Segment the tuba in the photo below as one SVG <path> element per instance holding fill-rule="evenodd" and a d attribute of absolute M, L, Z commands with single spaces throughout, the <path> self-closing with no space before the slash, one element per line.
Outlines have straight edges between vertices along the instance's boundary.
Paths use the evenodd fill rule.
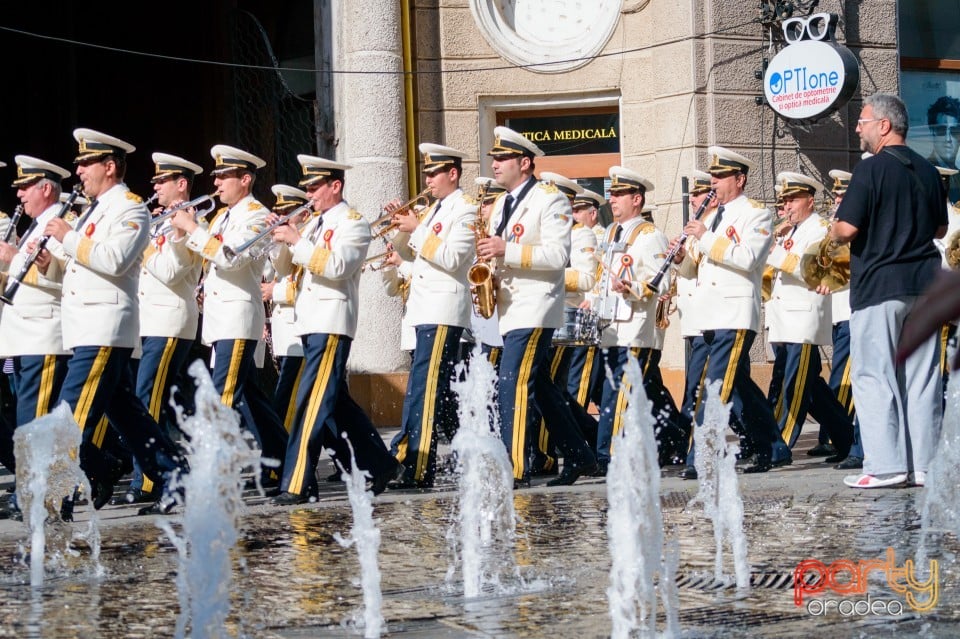
<path fill-rule="evenodd" d="M 949 236 L 945 249 L 945 258 L 949 266 L 952 270 L 956 270 L 960 269 L 960 231 L 956 231 Z"/>
<path fill-rule="evenodd" d="M 468 283 L 470 287 L 473 304 L 478 314 L 487 320 L 492 316 L 496 308 L 497 284 L 494 273 L 495 265 L 487 260 L 477 257 L 467 274 Z M 489 225 L 482 212 L 483 206 L 483 201 L 486 196 L 487 186 L 483 185 L 478 194 L 478 206 L 474 229 L 476 243 L 489 236 Z"/>
<path fill-rule="evenodd" d="M 850 279 L 850 250 L 848 244 L 840 244 L 828 236 L 819 242 L 810 245 L 801 257 L 800 272 L 803 279 L 810 289 L 814 290 L 820 286 L 826 286 L 832 292 L 839 290 L 848 284 Z"/>

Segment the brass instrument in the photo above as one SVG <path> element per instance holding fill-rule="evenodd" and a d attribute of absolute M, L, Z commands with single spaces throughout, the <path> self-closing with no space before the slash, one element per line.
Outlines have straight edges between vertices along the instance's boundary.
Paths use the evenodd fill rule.
<path fill-rule="evenodd" d="M 671 281 L 670 287 L 665 299 L 659 297 L 655 311 L 655 324 L 658 329 L 664 329 L 668 328 L 670 324 L 669 315 L 673 314 L 677 309 L 676 299 L 677 293 L 677 284 L 675 276 Z"/>
<path fill-rule="evenodd" d="M 417 195 L 396 209 L 386 213 L 371 223 L 371 228 L 381 227 L 373 234 L 373 239 L 383 238 L 389 232 L 396 229 L 397 225 L 391 221 L 392 217 L 397 214 L 402 214 L 406 211 L 412 212 L 416 205 L 420 203 L 424 206 L 428 206 L 430 202 L 429 196 L 430 188 L 426 188 Z"/>
<path fill-rule="evenodd" d="M 468 283 L 470 287 L 473 304 L 478 314 L 486 319 L 491 318 L 496 308 L 497 289 L 498 285 L 495 278 L 495 262 L 486 260 L 478 255 L 474 263 L 470 268 L 467 275 Z M 489 223 L 482 214 L 482 206 L 478 204 L 474 230 L 476 243 L 489 236 Z M 478 194 L 477 200 L 482 204 L 488 189 L 487 185 L 482 185 Z"/>
<path fill-rule="evenodd" d="M 832 239 L 828 235 L 819 242 L 810 245 L 801 257 L 800 270 L 801 276 L 810 289 L 814 290 L 820 286 L 825 286 L 833 292 L 842 288 L 849 283 L 850 275 L 850 252 L 849 245 L 839 243 Z"/>
<path fill-rule="evenodd" d="M 386 258 L 392 251 L 389 250 L 367 257 L 361 265 L 361 273 L 365 270 L 376 271 L 380 270 L 385 266 Z"/>
<path fill-rule="evenodd" d="M 956 231 L 948 237 L 944 251 L 946 260 L 951 269 L 956 270 L 960 267 L 960 231 Z"/>
<path fill-rule="evenodd" d="M 152 233 L 156 234 L 165 222 L 178 212 L 182 210 L 199 206 L 206 203 L 207 207 L 197 210 L 197 216 L 201 217 L 206 215 L 214 209 L 216 205 L 214 198 L 216 192 L 209 195 L 204 195 L 186 202 L 181 203 L 164 211 L 151 219 L 150 224 Z M 150 199 L 144 204 L 149 205 Z"/>
<path fill-rule="evenodd" d="M 313 202 L 308 202 L 281 216 L 272 224 L 268 226 L 257 235 L 236 247 L 223 246 L 223 252 L 225 257 L 230 260 L 237 256 L 246 252 L 252 247 L 269 235 L 276 229 L 285 224 L 298 215 L 306 211 L 311 211 L 313 207 Z"/>

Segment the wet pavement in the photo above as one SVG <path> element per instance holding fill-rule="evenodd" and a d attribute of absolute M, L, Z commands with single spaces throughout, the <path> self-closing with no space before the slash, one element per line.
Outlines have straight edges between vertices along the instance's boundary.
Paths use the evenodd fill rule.
<path fill-rule="evenodd" d="M 890 607 L 878 614 L 844 614 L 835 603 L 868 598 L 824 593 L 809 597 L 800 608 L 794 604 L 794 571 L 801 560 L 885 560 L 888 547 L 894 548 L 898 568 L 914 556 L 919 538 L 921 488 L 855 491 L 841 485 L 844 473 L 802 453 L 816 443 L 813 431 L 798 442 L 794 465 L 760 475 L 740 476 L 753 588 L 744 593 L 714 579 L 714 544 L 712 527 L 699 508 L 686 508 L 697 486 L 676 476 L 680 466 L 663 471 L 661 499 L 667 543 L 679 546 L 678 588 L 681 630 L 687 637 L 871 637 L 960 637 L 958 542 L 951 534 L 936 538 L 931 557 L 939 561 L 938 600 L 930 612 L 916 613 L 877 573 L 869 581 L 870 602 Z M 389 491 L 374 500 L 381 530 L 380 569 L 387 637 L 607 637 L 611 629 L 606 594 L 611 560 L 606 531 L 606 491 L 603 479 L 583 479 L 571 487 L 546 488 L 546 477 L 513 494 L 517 517 L 516 576 L 480 597 L 465 602 L 459 572 L 450 572 L 456 499 L 452 477 L 430 491 Z M 22 559 L 28 531 L 23 523 L 0 520 L 0 637 L 173 637 L 179 606 L 176 584 L 177 552 L 151 517 L 136 517 L 136 508 L 108 506 L 100 512 L 103 577 L 92 577 L 89 556 L 72 557 L 36 591 L 29 587 L 29 564 Z M 235 637 L 361 637 L 350 621 L 362 616 L 357 551 L 339 546 L 333 533 L 348 534 L 352 518 L 343 484 L 323 484 L 318 503 L 281 510 L 251 491 L 234 562 L 230 634 Z M 809 600 L 837 600 L 823 615 Z M 89 507 L 78 508 L 78 525 L 89 516 Z M 732 583 L 733 565 L 728 553 L 725 571 Z M 0 478 L 0 489 L 10 484 L 7 476 Z M 177 515 L 164 518 L 178 527 Z"/>

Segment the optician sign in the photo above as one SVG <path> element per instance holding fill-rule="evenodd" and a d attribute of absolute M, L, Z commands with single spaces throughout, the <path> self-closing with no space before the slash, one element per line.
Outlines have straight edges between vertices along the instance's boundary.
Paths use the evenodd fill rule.
<path fill-rule="evenodd" d="M 803 18 L 792 18 L 784 21 L 783 28 L 788 45 L 770 61 L 764 76 L 764 91 L 767 103 L 782 117 L 800 124 L 811 123 L 833 112 L 848 102 L 859 82 L 859 63 L 851 51 L 833 40 L 838 17 L 834 14 L 821 13 Z"/>

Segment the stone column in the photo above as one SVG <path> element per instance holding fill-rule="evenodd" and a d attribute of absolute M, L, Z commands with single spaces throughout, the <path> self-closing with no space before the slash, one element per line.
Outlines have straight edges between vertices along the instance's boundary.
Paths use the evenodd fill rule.
<path fill-rule="evenodd" d="M 334 3 L 333 24 L 339 25 L 334 57 L 337 69 L 344 71 L 388 71 L 392 74 L 340 74 L 336 76 L 337 91 L 336 128 L 338 138 L 337 159 L 353 166 L 346 176 L 345 195 L 350 205 L 371 222 L 381 215 L 383 204 L 394 198 L 407 199 L 403 82 L 400 3 L 395 0 L 344 0 Z M 385 295 L 379 272 L 365 272 L 361 280 L 361 300 L 358 331 L 352 348 L 350 370 L 357 373 L 385 373 L 405 369 L 410 361 L 399 349 L 400 321 L 400 301 Z M 370 255 L 384 251 L 383 241 L 375 239 L 370 248 Z M 351 380 L 351 387 L 366 386 L 377 396 L 376 389 L 358 380 Z"/>

